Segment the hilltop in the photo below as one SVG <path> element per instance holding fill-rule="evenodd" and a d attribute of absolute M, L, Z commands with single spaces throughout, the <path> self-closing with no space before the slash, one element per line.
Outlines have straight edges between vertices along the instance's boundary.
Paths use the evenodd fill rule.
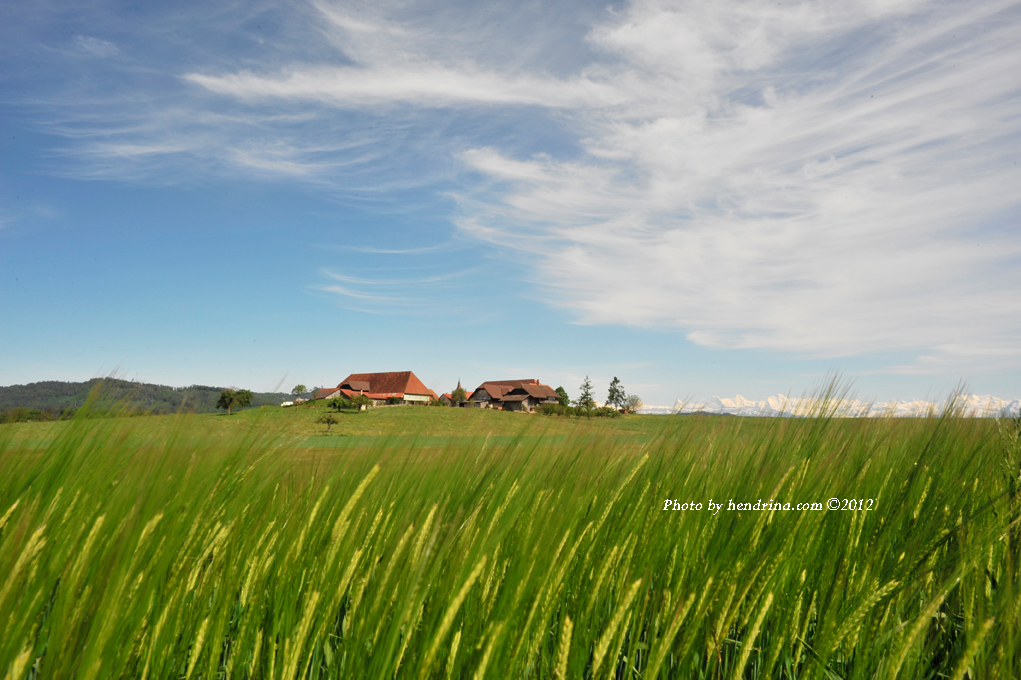
<path fill-rule="evenodd" d="M 174 413 L 183 409 L 200 413 L 215 412 L 218 396 L 224 387 L 197 385 L 186 387 L 175 387 L 109 378 L 103 379 L 97 378 L 83 382 L 48 381 L 0 387 L 0 412 L 8 412 L 17 409 L 26 409 L 50 413 L 55 413 L 80 407 L 95 387 L 102 383 L 104 401 L 126 403 L 135 408 L 157 414 Z M 281 393 L 253 393 L 252 406 L 278 405 L 289 396 Z"/>

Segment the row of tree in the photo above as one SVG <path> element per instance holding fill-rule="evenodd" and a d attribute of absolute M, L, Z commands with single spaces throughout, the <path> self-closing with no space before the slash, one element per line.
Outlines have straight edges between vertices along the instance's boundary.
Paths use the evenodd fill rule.
<path fill-rule="evenodd" d="M 619 379 L 615 375 L 610 383 L 605 406 L 625 413 L 634 414 L 644 405 L 637 394 L 627 394 Z M 581 412 L 591 412 L 597 405 L 593 393 L 591 379 L 587 375 L 579 390 L 579 398 L 573 401 L 575 409 Z M 353 398 L 338 397 L 331 400 L 328 405 L 337 411 L 370 404 L 371 400 L 363 395 L 359 395 Z M 229 414 L 231 402 L 231 394 L 235 400 L 238 393 L 247 393 L 249 404 L 251 399 L 251 393 L 246 390 L 226 390 L 222 393 L 218 407 L 227 409 Z M 465 390 L 459 385 L 451 394 L 451 403 L 456 404 L 467 401 L 468 397 Z M 568 407 L 572 402 L 566 390 L 561 386 L 556 389 L 561 406 Z M 298 384 L 291 390 L 291 394 L 296 398 L 309 392 L 304 384 Z"/>
<path fill-rule="evenodd" d="M 610 407 L 629 414 L 637 413 L 644 404 L 637 394 L 627 394 L 619 379 L 615 375 L 610 384 L 605 406 Z M 587 412 L 597 407 L 590 378 L 586 376 L 579 389 L 579 397 L 573 402 L 576 410 Z M 566 392 L 562 387 L 558 387 L 557 391 L 560 396 L 561 405 L 568 406 L 570 401 Z"/>

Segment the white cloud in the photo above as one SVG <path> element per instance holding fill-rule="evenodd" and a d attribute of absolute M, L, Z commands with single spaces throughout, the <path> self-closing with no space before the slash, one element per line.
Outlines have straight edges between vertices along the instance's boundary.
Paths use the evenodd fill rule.
<path fill-rule="evenodd" d="M 510 77 L 497 73 L 431 64 L 423 64 L 408 68 L 317 67 L 270 77 L 247 73 L 213 76 L 202 74 L 187 74 L 186 79 L 214 92 L 251 100 L 263 98 L 286 98 L 316 101 L 334 105 L 355 107 L 383 103 L 408 102 L 439 106 L 453 106 L 461 103 L 500 105 L 537 105 L 549 107 L 585 106 L 594 104 L 613 103 L 615 93 L 599 84 L 584 80 L 560 81 L 528 77 Z"/>
<path fill-rule="evenodd" d="M 919 1 L 636 0 L 588 25 L 585 38 L 551 46 L 571 31 L 549 25 L 493 22 L 486 8 L 407 4 L 359 6 L 317 1 L 315 28 L 290 40 L 322 39 L 329 48 L 300 59 L 270 58 L 190 70 L 182 75 L 194 99 L 179 117 L 92 144 L 97 156 L 140 159 L 161 148 L 216 160 L 208 165 L 363 188 L 390 176 L 385 169 L 405 161 L 428 184 L 449 157 L 469 171 L 451 194 L 460 206 L 455 220 L 464 233 L 499 246 L 533 267 L 535 284 L 550 304 L 572 310 L 580 322 L 676 327 L 697 343 L 711 347 L 764 348 L 828 356 L 909 351 L 919 358 L 890 372 L 919 373 L 1021 364 L 1021 196 L 1021 124 L 1021 8 L 1016 1 L 960 4 Z M 514 145 L 515 132 L 532 127 L 555 129 L 568 138 L 533 155 Z M 460 110 L 473 116 L 471 132 L 443 127 Z M 238 104 L 234 114 L 213 114 L 211 102 Z M 290 122 L 299 112 L 314 119 L 308 127 Z"/>
<path fill-rule="evenodd" d="M 466 201 L 462 227 L 480 237 L 542 257 L 536 280 L 552 286 L 550 301 L 575 310 L 583 322 L 678 326 L 695 342 L 712 347 L 765 348 L 832 355 L 921 349 L 944 365 L 972 365 L 983 357 L 1015 365 L 1021 360 L 1021 297 L 1021 243 L 1018 220 L 1020 83 L 1010 75 L 1021 69 L 1017 13 L 1003 17 L 987 4 L 966 15 L 929 8 L 894 22 L 863 7 L 833 15 L 816 3 L 781 12 L 764 3 L 639 3 L 613 24 L 593 31 L 592 39 L 625 61 L 607 81 L 633 94 L 627 105 L 577 113 L 586 135 L 584 156 L 566 161 L 509 159 L 487 148 L 462 155 L 468 164 L 502 184 L 487 201 Z M 931 370 L 922 356 L 913 370 Z"/>
<path fill-rule="evenodd" d="M 119 54 L 120 50 L 114 43 L 101 39 L 89 36 L 79 36 L 77 39 L 77 44 L 80 50 L 98 57 L 111 57 Z"/>

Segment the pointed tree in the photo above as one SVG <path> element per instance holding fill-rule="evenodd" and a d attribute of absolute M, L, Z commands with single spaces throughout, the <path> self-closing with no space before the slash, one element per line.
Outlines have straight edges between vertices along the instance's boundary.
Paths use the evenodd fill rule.
<path fill-rule="evenodd" d="M 592 393 L 592 385 L 588 376 L 586 376 L 584 381 L 579 388 L 580 393 L 578 399 L 574 401 L 576 406 L 579 410 L 590 411 L 595 405 Z"/>
<path fill-rule="evenodd" d="M 624 389 L 619 380 L 615 375 L 610 384 L 606 405 L 619 409 L 623 407 L 626 396 Z"/>

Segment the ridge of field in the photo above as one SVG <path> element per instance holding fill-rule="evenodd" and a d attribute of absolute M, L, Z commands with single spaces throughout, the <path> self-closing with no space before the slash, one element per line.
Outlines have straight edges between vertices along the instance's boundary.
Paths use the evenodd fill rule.
<path fill-rule="evenodd" d="M 457 438 L 485 436 L 517 436 L 527 430 L 534 434 L 537 429 L 550 436 L 611 435 L 616 436 L 649 435 L 658 431 L 672 416 L 628 416 L 616 418 L 571 418 L 485 409 L 413 406 L 378 407 L 360 411 L 331 409 L 326 401 L 320 400 L 289 407 L 268 406 L 231 413 L 164 415 L 135 415 L 134 436 L 159 437 L 181 427 L 203 437 L 232 437 L 241 431 L 287 438 L 294 446 L 329 447 L 347 446 L 343 439 L 404 436 L 409 437 Z M 45 442 L 70 426 L 68 421 L 7 424 L 8 437 L 21 441 Z M 329 427 L 317 421 L 331 413 L 339 422 Z"/>
<path fill-rule="evenodd" d="M 1018 677 L 1021 673 L 1019 565 L 1021 561 L 1021 422 L 954 417 L 910 419 L 631 417 L 600 421 L 462 409 L 394 407 L 340 415 L 342 433 L 323 435 L 324 405 L 299 409 L 263 408 L 237 414 L 90 418 L 83 412 L 71 422 L 0 425 L 0 673 L 11 678 L 500 678 L 809 678 Z M 873 510 L 707 510 L 709 498 L 720 504 L 871 499 Z M 663 510 L 670 499 L 703 509 Z M 365 441 L 357 446 L 323 446 L 344 440 Z"/>

